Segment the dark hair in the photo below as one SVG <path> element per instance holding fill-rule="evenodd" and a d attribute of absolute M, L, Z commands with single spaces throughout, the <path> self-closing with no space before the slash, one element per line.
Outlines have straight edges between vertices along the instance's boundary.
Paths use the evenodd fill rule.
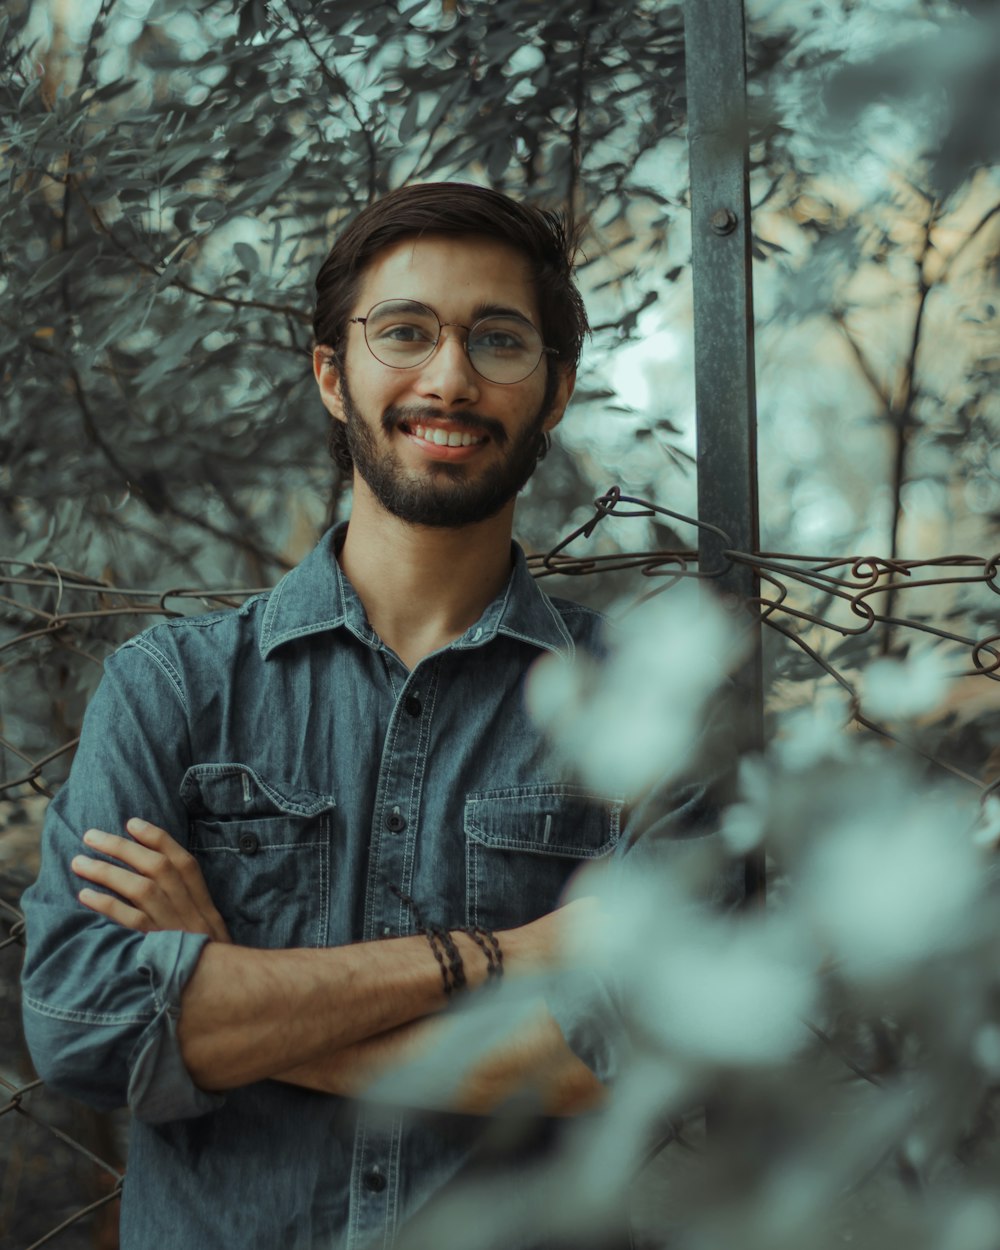
<path fill-rule="evenodd" d="M 507 243 L 524 253 L 530 263 L 537 292 L 544 341 L 558 352 L 559 361 L 576 367 L 589 326 L 583 301 L 572 277 L 578 241 L 559 213 L 524 205 L 497 191 L 469 184 L 439 182 L 401 187 L 365 208 L 342 232 L 321 267 L 315 281 L 317 296 L 313 323 L 315 343 L 339 349 L 366 262 L 381 249 L 405 237 L 427 233 L 488 236 Z"/>

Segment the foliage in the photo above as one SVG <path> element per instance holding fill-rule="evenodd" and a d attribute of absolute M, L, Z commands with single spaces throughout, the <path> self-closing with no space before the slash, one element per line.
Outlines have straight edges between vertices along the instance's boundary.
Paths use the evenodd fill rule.
<path fill-rule="evenodd" d="M 719 836 L 653 842 L 614 862 L 582 869 L 569 895 L 597 901 L 567 934 L 565 967 L 550 979 L 520 980 L 471 999 L 435 1052 L 386 1078 L 373 1097 L 420 1104 L 460 1085 L 467 1057 L 514 1029 L 540 996 L 591 1014 L 573 1034 L 614 1078 L 609 1108 L 599 1118 L 582 1117 L 567 1130 L 563 1151 L 536 1169 L 512 1203 L 505 1178 L 478 1179 L 403 1240 L 404 1249 L 500 1250 L 528 1232 L 580 1245 L 627 1199 L 648 1245 L 693 1250 L 787 1250 L 855 1244 L 881 1250 L 988 1249 L 1000 1235 L 996 1123 L 1000 1046 L 996 845 L 1000 835 L 1000 797 L 980 809 L 970 787 L 921 775 L 905 755 L 845 730 L 846 700 L 832 697 L 783 717 L 764 756 L 742 761 L 737 799 L 722 816 Z M 691 768 L 686 754 L 713 686 L 739 658 L 741 645 L 731 618 L 709 600 L 699 606 L 666 595 L 634 623 L 604 672 L 547 658 L 532 678 L 532 705 L 588 784 L 631 794 L 658 813 L 649 778 L 671 781 Z M 906 718 L 934 707 L 945 693 L 939 671 L 873 672 L 881 705 Z M 726 910 L 718 887 L 733 875 L 734 857 L 756 848 L 772 861 L 772 890 L 767 909 Z M 495 1213 L 489 1222 L 469 1218 L 477 1207 Z"/>
<path fill-rule="evenodd" d="M 520 0 L 493 6 L 381 6 L 377 11 L 345 3 L 205 4 L 185 13 L 163 5 L 141 22 L 110 2 L 100 5 L 82 47 L 37 63 L 23 46 L 28 10 L 6 20 L 4 34 L 4 127 L 10 174 L 1 215 L 8 248 L 2 289 L 4 462 L 21 507 L 7 511 L 8 540 L 64 500 L 61 534 L 38 536 L 25 553 L 105 549 L 130 572 L 147 564 L 144 545 L 171 536 L 156 560 L 205 573 L 197 547 L 209 536 L 226 545 L 230 568 L 282 568 L 286 501 L 306 494 L 315 521 L 328 476 L 319 447 L 322 433 L 308 371 L 310 280 L 337 224 L 391 185 L 414 179 L 473 177 L 615 220 L 602 246 L 620 250 L 628 229 L 622 202 L 656 220 L 665 198 L 633 177 L 634 163 L 679 123 L 675 100 L 682 55 L 678 11 L 648 4 L 626 11 L 607 3 L 544 6 Z"/>

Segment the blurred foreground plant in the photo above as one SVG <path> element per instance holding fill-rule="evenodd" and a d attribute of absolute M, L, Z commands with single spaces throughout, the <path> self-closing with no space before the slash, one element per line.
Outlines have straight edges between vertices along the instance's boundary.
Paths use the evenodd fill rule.
<path fill-rule="evenodd" d="M 642 1245 L 698 1250 L 783 1250 L 853 1244 L 883 1248 L 989 1250 L 1000 1236 L 1000 1140 L 993 1128 L 1000 1069 L 1000 916 L 997 906 L 997 869 L 976 790 L 920 774 L 905 753 L 867 735 L 846 733 L 847 704 L 825 702 L 788 714 L 766 755 L 743 761 L 735 799 L 712 826 L 682 840 L 660 839 L 661 827 L 610 862 L 579 873 L 567 897 L 596 897 L 598 904 L 566 937 L 565 967 L 554 977 L 507 984 L 454 1013 L 451 1036 L 435 1055 L 386 1079 L 374 1096 L 417 1101 L 462 1079 L 458 1054 L 474 1057 L 512 1032 L 537 1000 L 585 1002 L 590 1019 L 572 1040 L 597 1048 L 611 1091 L 606 1108 L 565 1125 L 564 1149 L 529 1177 L 482 1179 L 455 1191 L 402 1246 L 501 1250 L 530 1232 L 581 1245 L 631 1201 Z M 741 647 L 730 618 L 701 593 L 660 600 L 614 644 L 602 670 L 541 662 L 532 687 L 533 704 L 589 785 L 625 792 L 655 815 L 658 791 L 725 762 L 682 750 L 655 781 L 647 767 L 669 739 L 688 745 Z M 766 850 L 771 868 L 772 899 L 766 911 L 728 907 L 724 884 L 751 845 Z M 939 672 L 927 670 L 924 704 L 944 694 Z M 514 1123 L 531 1101 L 507 1108 Z M 472 1218 L 489 1205 L 490 1223 Z"/>

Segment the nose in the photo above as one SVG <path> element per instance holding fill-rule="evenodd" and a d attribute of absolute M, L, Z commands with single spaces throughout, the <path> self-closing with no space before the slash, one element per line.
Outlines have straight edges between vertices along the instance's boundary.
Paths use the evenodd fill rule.
<path fill-rule="evenodd" d="M 465 347 L 465 331 L 460 327 L 449 326 L 442 328 L 438 343 L 428 360 L 422 365 L 415 386 L 416 391 L 425 399 L 435 400 L 445 406 L 472 405 L 479 399 L 479 376 L 473 368 Z"/>

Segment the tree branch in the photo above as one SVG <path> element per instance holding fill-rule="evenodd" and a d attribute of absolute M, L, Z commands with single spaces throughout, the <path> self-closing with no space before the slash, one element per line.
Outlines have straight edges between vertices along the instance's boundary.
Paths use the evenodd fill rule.
<path fill-rule="evenodd" d="M 931 237 L 939 206 L 935 201 L 931 206 L 925 225 L 923 244 L 915 263 L 918 274 L 917 302 L 909 349 L 904 365 L 898 396 L 889 408 L 889 414 L 895 433 L 892 488 L 893 509 L 890 536 L 890 560 L 897 560 L 900 519 L 902 512 L 901 496 L 906 476 L 910 426 L 918 392 L 917 381 L 917 358 L 921 341 L 924 314 L 928 295 L 932 287 L 926 276 L 926 262 L 932 246 Z M 882 638 L 881 653 L 886 656 L 891 653 L 893 637 L 893 624 L 887 623 Z M 890 588 L 886 597 L 884 615 L 890 619 L 893 615 L 895 592 Z"/>
<path fill-rule="evenodd" d="M 292 305 L 271 303 L 266 301 L 241 299 L 205 290 L 187 282 L 179 277 L 170 278 L 169 284 L 206 301 L 222 303 L 237 309 L 252 309 L 270 312 L 288 317 L 308 326 L 311 322 L 310 314 Z M 73 175 L 72 182 L 92 221 L 99 231 L 106 236 L 123 255 L 138 268 L 156 277 L 161 277 L 163 271 L 155 265 L 134 254 L 118 237 L 102 218 L 99 212 L 88 200 L 77 178 Z"/>
<path fill-rule="evenodd" d="M 164 512 L 248 553 L 256 559 L 276 568 L 289 569 L 294 566 L 279 554 L 269 551 L 243 534 L 230 532 L 177 506 L 164 492 L 154 499 L 139 477 L 132 473 L 104 438 L 97 425 L 75 366 L 68 364 L 69 374 L 85 431 L 88 437 L 133 496 L 138 499 L 153 513 Z"/>
<path fill-rule="evenodd" d="M 947 259 L 944 264 L 941 276 L 941 281 L 948 275 L 953 264 L 963 252 L 994 217 L 1000 216 L 1000 201 L 985 212 L 979 221 Z"/>
<path fill-rule="evenodd" d="M 294 15 L 297 32 L 313 57 L 322 76 L 338 95 L 344 99 L 356 120 L 366 146 L 368 171 L 367 204 L 374 203 L 378 189 L 378 155 L 373 136 L 370 129 L 370 117 L 367 122 L 361 116 L 349 86 L 344 78 L 330 69 L 326 59 L 321 55 L 311 39 L 302 16 L 291 3 L 288 10 Z"/>
<path fill-rule="evenodd" d="M 566 191 L 565 195 L 571 236 L 574 231 L 575 223 L 575 202 L 582 160 L 581 142 L 582 138 L 582 117 L 585 100 L 586 65 L 590 45 L 591 25 L 596 9 L 596 0 L 590 0 L 586 14 L 582 19 L 584 26 L 583 36 L 579 44 L 574 89 L 574 112 L 570 138 L 570 157 Z"/>
<path fill-rule="evenodd" d="M 882 405 L 888 413 L 891 409 L 891 398 L 876 376 L 870 362 L 864 354 L 859 344 L 848 329 L 844 315 L 842 311 L 836 310 L 831 315 L 834 322 L 841 331 L 848 346 L 852 352 L 863 376 Z"/>

